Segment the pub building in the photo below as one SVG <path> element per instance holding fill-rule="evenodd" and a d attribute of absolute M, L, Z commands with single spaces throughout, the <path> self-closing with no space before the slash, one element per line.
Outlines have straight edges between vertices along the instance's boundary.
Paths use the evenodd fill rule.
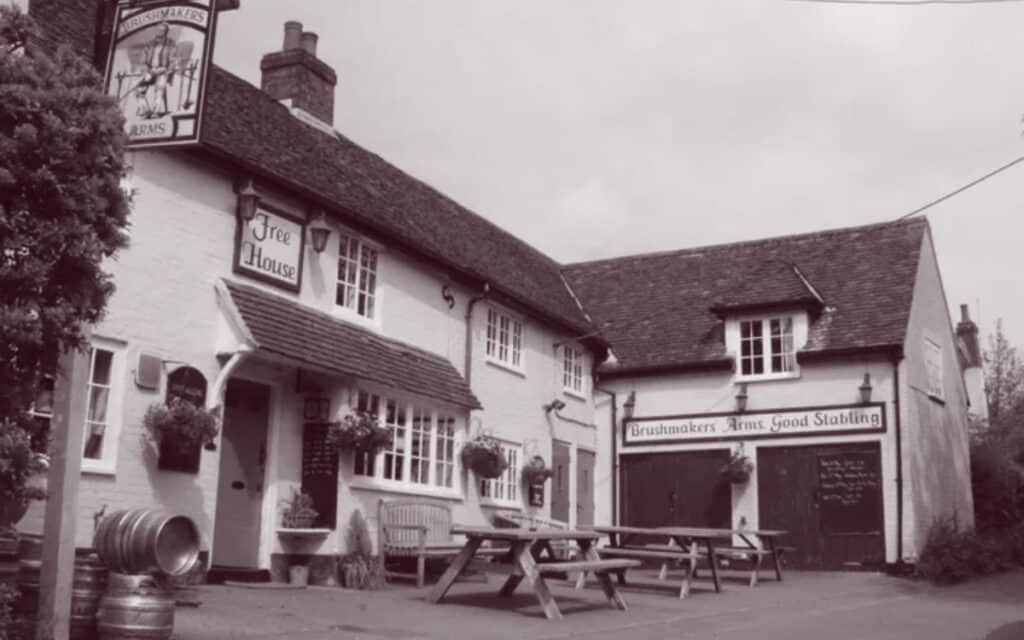
<path fill-rule="evenodd" d="M 190 1 L 188 19 L 174 19 L 173 2 L 121 5 L 93 0 L 26 3 L 44 29 L 43 45 L 66 42 L 107 70 L 109 91 L 122 101 L 132 138 L 130 187 L 134 190 L 129 246 L 105 266 L 118 286 L 102 322 L 92 328 L 87 377 L 71 389 L 86 405 L 76 544 L 90 545 L 95 514 L 120 508 L 159 507 L 192 517 L 201 531 L 203 568 L 214 577 L 286 579 L 289 562 L 308 561 L 313 582 L 332 582 L 337 561 L 363 523 L 375 547 L 380 500 L 430 501 L 450 506 L 454 522 L 482 525 L 507 512 L 573 527 L 597 523 L 771 526 L 786 529 L 803 565 L 830 566 L 914 558 L 931 518 L 953 511 L 970 518 L 962 344 L 954 341 L 926 223 L 922 220 L 568 266 L 556 261 L 348 139 L 333 126 L 336 72 L 316 54 L 318 37 L 295 22 L 285 24 L 282 48 L 262 56 L 259 88 L 216 66 L 178 61 L 194 75 L 146 92 L 135 89 L 138 60 L 168 40 L 191 43 L 175 50 L 209 60 L 217 16 L 194 13 L 213 0 Z M 217 440 L 202 448 L 155 446 L 143 423 L 147 409 L 175 398 L 214 410 L 221 418 Z M 330 449 L 324 426 L 356 411 L 372 411 L 393 436 L 392 445 L 371 456 Z M 481 434 L 497 439 L 511 466 L 500 477 L 484 481 L 462 466 L 462 444 Z M 318 517 L 309 529 L 284 529 L 281 508 L 297 490 L 310 495 Z M 720 467 L 738 450 L 755 464 L 753 475 L 744 485 L 721 483 Z M 523 486 L 521 468 L 536 455 L 555 471 L 541 493 Z M 19 528 L 41 532 L 42 509 L 36 504 Z M 215 5 L 245 19 L 236 1 L 220 0 Z"/>
<path fill-rule="evenodd" d="M 639 526 L 669 524 L 787 530 L 788 564 L 816 568 L 873 567 L 915 559 L 934 518 L 955 514 L 968 524 L 973 514 L 969 479 L 967 378 L 976 383 L 980 364 L 976 326 L 966 316 L 953 332 L 927 221 L 913 220 L 569 265 L 565 270 L 570 285 L 610 346 L 610 358 L 597 367 L 598 384 L 614 401 L 597 399 L 597 423 L 617 425 L 600 443 L 599 460 L 615 470 L 607 484 L 599 486 L 598 519 Z M 725 473 L 731 460 L 745 458 L 754 466 L 746 480 Z M 984 399 L 975 383 L 973 402 L 983 412 Z"/>

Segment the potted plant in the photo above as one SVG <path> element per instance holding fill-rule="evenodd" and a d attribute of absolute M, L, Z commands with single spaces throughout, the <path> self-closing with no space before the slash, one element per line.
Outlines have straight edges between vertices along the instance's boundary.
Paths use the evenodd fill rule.
<path fill-rule="evenodd" d="M 356 411 L 345 416 L 341 421 L 333 422 L 328 425 L 327 438 L 328 443 L 341 450 L 367 452 L 373 454 L 382 449 L 389 448 L 393 441 L 393 434 L 391 429 L 381 425 L 375 415 L 365 411 Z"/>
<path fill-rule="evenodd" d="M 42 500 L 46 498 L 46 491 L 41 487 L 29 484 L 29 480 L 35 475 L 44 471 L 48 468 L 49 459 L 46 455 L 33 450 L 30 433 L 12 420 L 4 420 L 0 428 L 0 529 L 11 529 L 25 514 L 31 500 Z"/>
<path fill-rule="evenodd" d="M 540 455 L 534 455 L 528 463 L 523 468 L 522 473 L 524 482 L 529 485 L 541 484 L 553 475 L 553 471 L 547 465 Z"/>
<path fill-rule="evenodd" d="M 343 587 L 352 589 L 367 590 L 381 589 L 384 584 L 384 571 L 380 561 L 380 557 L 369 555 L 361 551 L 357 551 L 343 555 L 339 566 L 340 582 Z"/>
<path fill-rule="evenodd" d="M 143 418 L 144 425 L 155 442 L 162 446 L 173 446 L 185 451 L 201 446 L 209 448 L 214 447 L 218 431 L 218 418 L 214 412 L 205 410 L 182 398 L 173 398 L 167 403 L 154 403 L 149 406 Z"/>
<path fill-rule="evenodd" d="M 493 438 L 482 434 L 464 444 L 461 454 L 464 465 L 482 478 L 497 478 L 508 468 L 509 464 L 502 451 L 499 442 Z"/>
<path fill-rule="evenodd" d="M 729 461 L 722 467 L 720 471 L 723 477 L 733 484 L 743 484 L 749 481 L 751 474 L 754 469 L 754 464 L 741 450 L 737 450 L 731 456 Z"/>
<path fill-rule="evenodd" d="M 314 508 L 313 497 L 294 488 L 293 494 L 291 498 L 284 501 L 284 508 L 282 512 L 282 524 L 283 528 L 297 529 L 312 528 L 320 513 Z"/>

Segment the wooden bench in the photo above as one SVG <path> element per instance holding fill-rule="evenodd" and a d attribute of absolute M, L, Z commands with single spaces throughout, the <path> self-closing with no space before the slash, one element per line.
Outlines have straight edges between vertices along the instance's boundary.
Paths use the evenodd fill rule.
<path fill-rule="evenodd" d="M 751 562 L 749 581 L 749 586 L 754 587 L 759 583 L 759 572 L 763 561 L 767 558 L 773 562 L 777 580 L 782 581 L 781 566 L 781 558 L 785 548 L 775 547 L 769 548 L 745 546 L 714 546 L 715 563 L 720 558 L 725 558 Z"/>
<path fill-rule="evenodd" d="M 580 571 L 585 572 L 589 571 L 599 575 L 616 572 L 642 565 L 639 560 L 619 559 L 601 559 L 599 560 L 580 560 L 540 563 L 536 565 L 539 573 L 543 574 L 556 573 L 561 574 Z"/>
<path fill-rule="evenodd" d="M 686 598 L 690 592 L 690 581 L 696 571 L 696 562 L 700 556 L 695 542 L 687 549 L 671 545 L 645 545 L 639 546 L 605 547 L 599 548 L 598 552 L 601 557 L 619 557 L 661 560 L 661 569 L 659 573 L 659 579 L 666 580 L 670 562 L 682 566 L 684 574 L 680 587 L 679 598 Z M 624 570 L 617 571 L 620 584 L 625 584 Z"/>
<path fill-rule="evenodd" d="M 450 506 L 443 503 L 405 499 L 399 500 L 381 500 L 378 505 L 379 552 L 386 579 L 392 577 L 416 579 L 417 588 L 425 585 L 426 559 L 431 558 L 449 558 L 454 556 L 465 546 L 451 535 L 452 517 Z M 416 573 L 390 570 L 387 564 L 388 558 L 416 558 Z M 480 548 L 475 555 L 482 556 L 508 553 L 506 548 Z"/>

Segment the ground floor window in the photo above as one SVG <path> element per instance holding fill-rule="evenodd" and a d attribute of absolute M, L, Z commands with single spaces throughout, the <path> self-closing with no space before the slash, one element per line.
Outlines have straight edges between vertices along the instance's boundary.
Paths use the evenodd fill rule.
<path fill-rule="evenodd" d="M 425 403 L 389 398 L 359 389 L 352 404 L 356 410 L 370 413 L 392 431 L 393 441 L 391 447 L 376 454 L 356 453 L 353 462 L 355 475 L 410 487 L 422 487 L 446 490 L 459 490 L 456 451 L 458 418 L 450 411 L 430 406 Z"/>
<path fill-rule="evenodd" d="M 520 491 L 520 481 L 522 446 L 518 444 L 502 443 L 501 448 L 504 455 L 509 464 L 508 468 L 498 478 L 490 479 L 481 479 L 480 484 L 480 495 L 482 499 L 494 503 L 517 507 L 521 506 Z"/>

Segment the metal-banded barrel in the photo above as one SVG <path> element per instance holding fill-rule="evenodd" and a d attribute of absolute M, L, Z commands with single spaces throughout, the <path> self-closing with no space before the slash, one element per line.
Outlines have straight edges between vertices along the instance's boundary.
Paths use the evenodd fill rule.
<path fill-rule="evenodd" d="M 38 609 L 42 548 L 42 535 L 22 534 L 19 543 L 19 568 L 17 582 L 19 594 L 14 604 L 14 611 L 18 614 L 33 619 Z"/>
<path fill-rule="evenodd" d="M 161 587 L 153 576 L 110 573 L 105 594 L 100 598 L 96 621 L 100 640 L 166 640 L 172 635 L 175 602 L 170 593 Z"/>
<path fill-rule="evenodd" d="M 188 572 L 198 559 L 200 542 L 198 529 L 190 518 L 150 509 L 137 509 L 114 512 L 102 520 L 95 531 L 93 544 L 99 557 L 111 571 L 128 574 L 159 572 L 172 576 L 182 575 Z"/>
<path fill-rule="evenodd" d="M 100 600 L 105 591 L 109 572 L 106 567 L 92 550 L 79 550 L 76 555 L 75 567 L 72 588 L 70 628 L 70 640 L 95 640 L 97 636 L 97 626 L 96 617 Z"/>
<path fill-rule="evenodd" d="M 19 536 L 14 532 L 5 532 L 0 534 L 0 584 L 12 588 L 16 587 L 19 571 Z"/>

